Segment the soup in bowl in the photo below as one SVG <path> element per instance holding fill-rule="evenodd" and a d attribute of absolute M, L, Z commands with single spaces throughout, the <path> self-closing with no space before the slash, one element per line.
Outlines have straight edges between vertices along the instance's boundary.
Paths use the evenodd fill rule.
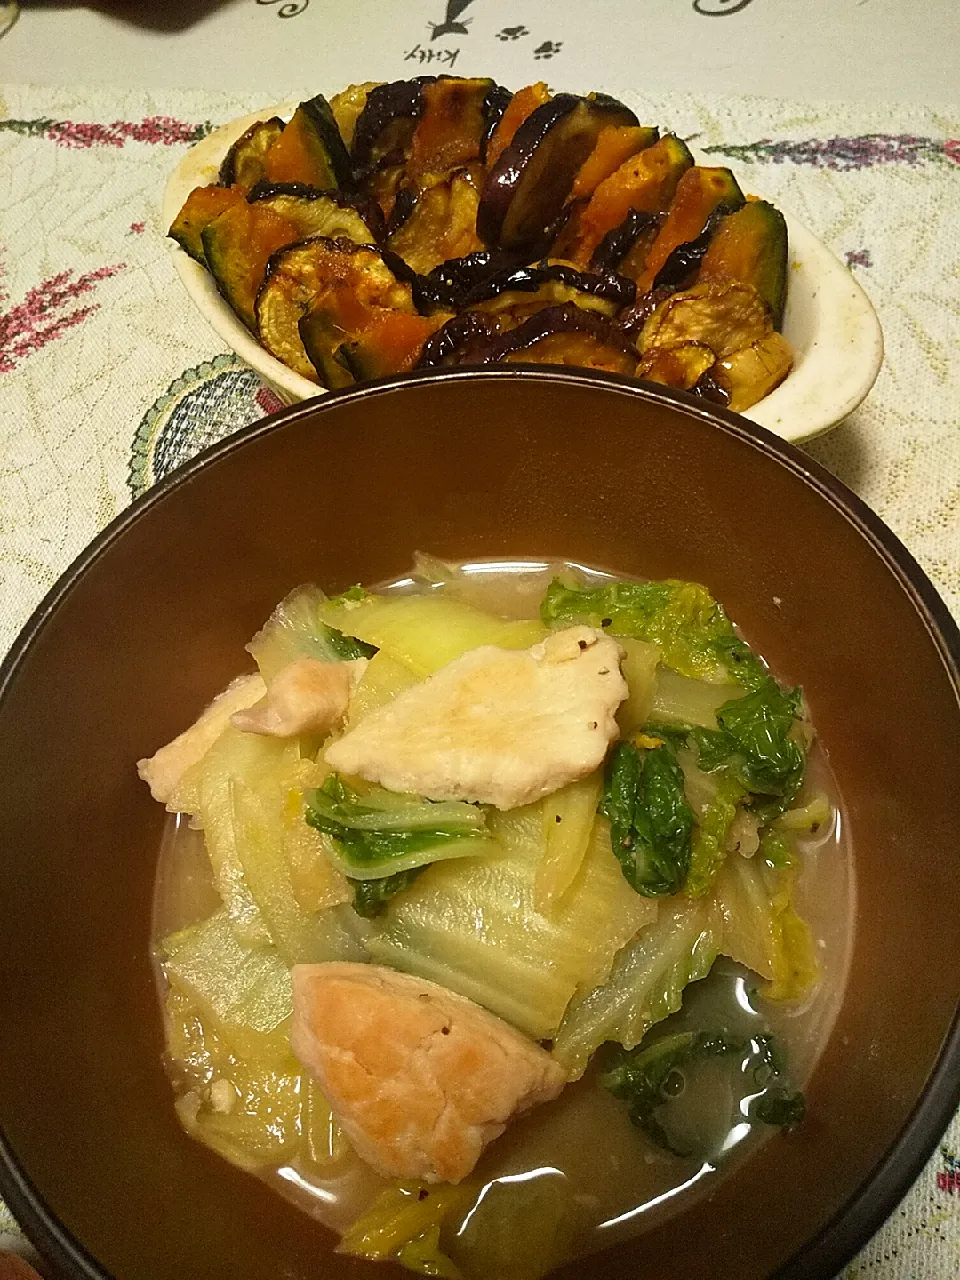
<path fill-rule="evenodd" d="M 430 1275 L 626 1275 L 669 1265 L 672 1275 L 831 1275 L 884 1217 L 939 1135 L 953 1102 L 949 1032 L 958 994 L 938 960 L 956 941 L 950 830 L 959 725 L 955 631 L 919 570 L 879 522 L 811 462 L 736 418 L 651 390 L 582 375 L 458 373 L 385 384 L 280 415 L 191 463 L 114 524 L 56 590 L 7 662 L 1 714 L 7 859 L 0 890 L 14 924 L 1 943 L 12 1017 L 0 1056 L 0 1114 L 7 1143 L 4 1191 L 39 1241 L 78 1276 L 378 1275 L 381 1257 Z M 179 764 L 163 751 L 229 686 Z M 447 1142 L 423 1104 L 427 1088 L 440 1091 Z"/>

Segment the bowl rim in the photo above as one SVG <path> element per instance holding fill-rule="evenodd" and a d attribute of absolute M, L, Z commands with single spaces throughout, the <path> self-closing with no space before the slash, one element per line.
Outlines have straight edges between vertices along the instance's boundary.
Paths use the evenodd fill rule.
<path fill-rule="evenodd" d="M 70 564 L 34 610 L 0 664 L 0 703 L 61 602 L 82 580 L 89 568 L 135 523 L 205 468 L 300 418 L 335 411 L 342 401 L 371 400 L 425 383 L 531 380 L 556 385 L 594 384 L 611 392 L 666 404 L 688 416 L 701 419 L 745 445 L 772 458 L 831 505 L 872 547 L 909 597 L 939 655 L 960 705 L 960 629 L 923 569 L 892 530 L 849 487 L 795 445 L 752 421 L 687 393 L 642 382 L 623 375 L 531 365 L 513 365 L 508 368 L 438 369 L 388 376 L 287 407 L 207 447 L 131 503 L 108 524 Z M 960 999 L 922 1093 L 876 1166 L 819 1233 L 776 1270 L 770 1280 L 832 1280 L 884 1223 L 919 1176 L 960 1103 Z M 59 1266 L 78 1280 L 114 1280 L 57 1218 L 22 1168 L 0 1126 L 0 1193 L 30 1238 Z"/>
<path fill-rule="evenodd" d="M 788 228 L 788 277 L 796 266 L 812 269 L 818 280 L 812 303 L 820 312 L 813 339 L 784 382 L 742 414 L 788 440 L 798 442 L 814 438 L 840 424 L 869 395 L 882 367 L 884 352 L 883 335 L 878 316 L 866 292 L 833 252 L 787 209 L 780 206 Z M 209 272 L 167 236 L 173 265 L 191 302 L 222 341 L 271 385 L 286 404 L 329 393 L 276 359 L 245 326 L 219 292 Z M 278 116 L 288 119 L 298 104 L 288 100 L 227 121 L 192 146 L 168 176 L 161 202 L 163 228 L 170 227 L 188 194 L 199 183 L 217 179 L 220 162 L 231 144 L 256 122 Z M 830 297 L 832 305 L 824 308 L 820 299 Z"/>

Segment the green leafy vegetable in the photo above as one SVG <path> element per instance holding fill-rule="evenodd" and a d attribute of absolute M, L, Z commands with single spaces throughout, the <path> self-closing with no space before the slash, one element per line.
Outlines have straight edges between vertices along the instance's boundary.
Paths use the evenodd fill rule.
<path fill-rule="evenodd" d="M 731 678 L 750 690 L 766 675 L 763 665 L 736 633 L 728 617 L 714 598 L 700 584 L 671 580 L 647 582 L 619 581 L 595 588 L 574 588 L 555 578 L 549 586 L 541 606 L 541 618 L 547 626 L 564 626 L 579 622 L 657 644 L 662 650 L 664 664 L 687 677 L 715 680 Z"/>
<path fill-rule="evenodd" d="M 627 881 L 637 892 L 650 897 L 671 895 L 679 891 L 688 872 L 691 854 L 691 836 L 694 820 L 692 811 L 684 796 L 683 776 L 672 747 L 666 742 L 642 753 L 630 743 L 620 742 L 613 752 L 607 769 L 601 811 L 611 821 L 611 844 Z"/>
<path fill-rule="evenodd" d="M 442 858 L 459 857 L 484 851 L 489 839 L 484 811 L 477 806 L 459 802 L 436 803 L 414 797 L 396 795 L 379 789 L 361 797 L 349 787 L 334 773 L 309 798 L 306 819 L 311 826 L 332 838 L 330 851 L 333 861 L 344 874 L 355 880 L 380 880 Z"/>
<path fill-rule="evenodd" d="M 803 780 L 805 758 L 803 750 L 790 734 L 801 713 L 801 692 L 798 688 L 784 692 L 770 676 L 746 695 L 724 704 L 717 712 L 717 730 L 694 728 L 691 736 L 698 746 L 700 768 L 707 773 L 724 767 L 751 793 L 775 798 L 777 804 L 768 806 L 772 816 L 783 809 L 797 793 Z"/>
<path fill-rule="evenodd" d="M 631 1121 L 659 1146 L 681 1157 L 694 1153 L 678 1148 L 655 1113 L 684 1089 L 684 1071 L 712 1058 L 740 1055 L 744 1074 L 750 1073 L 760 1092 L 749 1100 L 747 1113 L 751 1121 L 790 1129 L 803 1119 L 805 1111 L 804 1096 L 788 1085 L 778 1045 L 771 1034 L 765 1033 L 746 1039 L 709 1031 L 683 1031 L 661 1037 L 652 1044 L 628 1050 L 618 1050 L 609 1068 L 601 1077 L 601 1083 L 616 1097 L 627 1102 Z"/>
<path fill-rule="evenodd" d="M 690 897 L 701 897 L 709 892 L 726 858 L 726 846 L 731 827 L 737 812 L 737 807 L 745 793 L 737 779 L 727 776 L 720 778 L 714 800 L 706 806 L 701 815 L 693 837 L 690 868 L 684 888 Z"/>
<path fill-rule="evenodd" d="M 655 1114 L 658 1108 L 669 1101 L 677 1092 L 675 1085 L 683 1086 L 683 1069 L 715 1057 L 744 1053 L 748 1047 L 745 1040 L 727 1037 L 722 1033 L 688 1031 L 662 1037 L 649 1047 L 618 1051 L 610 1069 L 601 1076 L 601 1083 L 616 1097 L 627 1102 L 630 1120 L 659 1146 L 679 1156 L 689 1156 L 691 1152 L 678 1149 L 672 1142 Z"/>
<path fill-rule="evenodd" d="M 324 626 L 327 643 L 333 655 L 342 662 L 362 658 L 370 658 L 378 651 L 376 646 L 353 637 L 347 636 L 335 628 L 328 626 Z"/>
<path fill-rule="evenodd" d="M 759 855 L 769 867 L 778 870 L 789 870 L 796 865 L 796 852 L 790 832 L 778 830 L 772 827 L 767 827 L 760 835 Z"/>
<path fill-rule="evenodd" d="M 354 892 L 354 910 L 363 917 L 372 918 L 382 914 L 391 898 L 409 887 L 424 868 L 416 867 L 377 879 L 351 881 Z"/>

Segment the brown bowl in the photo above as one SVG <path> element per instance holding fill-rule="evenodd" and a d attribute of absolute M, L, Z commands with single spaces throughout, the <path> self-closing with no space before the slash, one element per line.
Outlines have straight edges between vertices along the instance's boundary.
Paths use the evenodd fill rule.
<path fill-rule="evenodd" d="M 383 1268 L 331 1255 L 332 1237 L 270 1190 L 190 1141 L 179 1128 L 161 1063 L 161 1032 L 147 947 L 153 875 L 163 816 L 135 775 L 134 762 L 176 734 L 239 669 L 244 643 L 286 591 L 306 579 L 337 589 L 398 574 L 419 547 L 448 558 L 561 555 L 639 575 L 704 581 L 784 678 L 802 683 L 840 786 L 857 865 L 859 900 L 850 980 L 837 1024 L 808 1089 L 808 1120 L 794 1135 L 769 1141 L 703 1198 L 626 1246 L 566 1268 L 568 1277 L 831 1278 L 895 1206 L 947 1124 L 960 1090 L 957 957 L 960 927 L 956 816 L 960 809 L 960 638 L 943 605 L 903 547 L 855 497 L 801 453 L 741 419 L 681 396 L 614 379 L 537 369 L 399 378 L 289 410 L 213 448 L 134 504 L 82 555 L 41 605 L 0 671 L 0 1127 L 0 1190 L 38 1243 L 70 1276 L 124 1280 L 301 1280 L 384 1275 Z"/>

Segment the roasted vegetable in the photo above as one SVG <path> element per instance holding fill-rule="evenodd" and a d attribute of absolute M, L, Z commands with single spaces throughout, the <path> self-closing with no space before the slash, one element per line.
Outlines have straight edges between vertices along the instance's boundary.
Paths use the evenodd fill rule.
<path fill-rule="evenodd" d="M 300 104 L 281 134 L 265 153 L 263 164 L 263 178 L 272 183 L 299 182 L 324 190 L 351 186 L 353 179 L 351 163 L 329 104 L 323 96 L 318 96 Z"/>
<path fill-rule="evenodd" d="M 429 185 L 434 180 L 480 160 L 484 137 L 487 131 L 486 109 L 489 96 L 495 86 L 493 80 L 444 78 L 423 86 L 422 93 L 423 108 L 414 133 L 406 166 L 406 180 L 417 190 Z"/>
<path fill-rule="evenodd" d="M 783 215 L 768 202 L 750 199 L 741 209 L 725 218 L 719 225 L 703 258 L 698 276 L 698 280 L 730 279 L 753 287 L 769 307 L 774 328 L 781 328 L 786 290 L 787 230 Z"/>
<path fill-rule="evenodd" d="M 450 258 L 461 258 L 481 249 L 481 243 L 477 236 L 477 213 L 480 195 L 469 170 L 461 169 L 421 192 L 401 226 L 390 235 L 387 245 L 417 273 L 426 274 Z"/>
<path fill-rule="evenodd" d="M 449 320 L 425 342 L 419 362 L 418 367 L 423 368 L 486 363 L 490 355 L 499 332 L 495 318 L 479 312 L 465 312 Z"/>
<path fill-rule="evenodd" d="M 626 161 L 621 167 L 599 184 L 579 219 L 579 239 L 574 252 L 569 255 L 578 264 L 587 265 L 605 236 L 623 223 L 632 211 L 656 215 L 665 213 L 672 200 L 681 176 L 693 165 L 693 159 L 685 144 L 673 135 L 669 134 Z"/>
<path fill-rule="evenodd" d="M 587 311 L 569 302 L 562 305 L 543 308 L 514 329 L 502 334 L 495 340 L 490 354 L 482 363 L 511 362 L 524 362 L 592 368 L 623 374 L 632 374 L 637 364 L 637 351 L 610 320 L 593 311 Z"/>
<path fill-rule="evenodd" d="M 730 408 L 738 412 L 751 406 L 774 390 L 790 372 L 793 364 L 793 356 L 789 345 L 780 333 L 774 331 L 757 341 L 730 354 L 718 362 L 710 373 Z"/>
<path fill-rule="evenodd" d="M 591 269 L 599 271 L 615 271 L 624 263 L 624 276 L 634 280 L 641 271 L 650 247 L 659 233 L 660 219 L 655 215 L 638 210 L 631 210 L 621 224 L 606 233 L 593 252 L 590 263 Z M 579 229 L 579 220 L 577 227 L 572 229 L 571 242 L 575 245 Z M 554 248 L 558 256 L 564 256 L 559 248 Z"/>
<path fill-rule="evenodd" d="M 206 264 L 202 241 L 202 234 L 205 227 L 233 205 L 243 200 L 243 191 L 238 187 L 212 185 L 194 189 L 189 195 L 170 228 L 168 234 L 196 261 L 202 265 Z"/>
<path fill-rule="evenodd" d="M 248 190 L 264 177 L 264 158 L 267 152 L 280 136 L 284 129 L 284 121 L 277 116 L 264 121 L 258 121 L 243 133 L 230 147 L 220 167 L 219 180 L 223 186 L 236 185 Z"/>
<path fill-rule="evenodd" d="M 270 209 L 296 226 L 298 240 L 320 235 L 329 238 L 344 237 L 358 244 L 376 244 L 384 237 L 383 217 L 378 205 L 373 200 L 356 200 L 336 192 L 324 192 L 300 183 L 258 183 L 249 193 L 248 200 L 253 204 Z"/>
<path fill-rule="evenodd" d="M 518 323 L 529 315 L 546 307 L 572 302 L 584 309 L 611 316 L 634 300 L 635 288 L 632 282 L 613 274 L 600 275 L 583 272 L 563 263 L 545 263 L 538 266 L 509 269 L 496 274 L 479 284 L 464 296 L 461 304 L 465 309 L 485 311 L 511 323 Z"/>
<path fill-rule="evenodd" d="M 644 326 L 640 338 L 639 347 L 642 354 L 656 347 L 672 347 L 684 342 L 698 342 L 710 347 L 720 359 L 766 336 L 771 330 L 771 324 L 765 304 L 752 287 L 719 281 L 706 281 L 681 292 L 675 293 L 659 305 Z"/>
<path fill-rule="evenodd" d="M 369 93 L 378 86 L 380 82 L 366 82 L 351 85 L 330 99 L 331 110 L 345 146 L 351 149 L 358 119 L 366 104 Z"/>
<path fill-rule="evenodd" d="M 400 81 L 375 85 L 367 94 L 356 122 L 352 140 L 352 161 L 358 173 L 370 172 L 387 160 L 399 156 L 401 161 L 406 158 L 424 103 L 422 93 L 424 85 L 432 82 L 432 76 Z"/>
<path fill-rule="evenodd" d="M 452 258 L 438 265 L 414 284 L 414 295 L 421 309 L 443 306 L 452 309 L 460 309 L 468 295 L 492 278 L 521 265 L 513 256 L 481 249 L 460 258 Z"/>
<path fill-rule="evenodd" d="M 685 798 L 683 776 L 672 747 L 666 741 L 642 753 L 629 742 L 620 742 L 614 749 L 607 765 L 601 811 L 611 822 L 611 845 L 628 883 L 639 893 L 648 897 L 668 896 L 677 893 L 683 884 L 690 866 L 693 814 Z"/>
<path fill-rule="evenodd" d="M 477 221 L 477 231 L 487 245 L 536 254 L 546 248 L 547 231 L 565 203 L 581 165 L 593 149 L 604 125 L 637 126 L 636 116 L 620 103 L 602 96 L 590 100 L 563 93 L 537 109 L 520 125 L 513 139 L 490 170 L 484 186 Z"/>
<path fill-rule="evenodd" d="M 292 223 L 269 208 L 252 205 L 243 200 L 233 204 L 203 228 L 201 238 L 205 262 L 225 299 L 249 329 L 256 331 L 255 303 L 271 256 L 279 249 L 294 242 L 298 237 L 297 229 Z"/>
<path fill-rule="evenodd" d="M 659 132 L 656 127 L 610 125 L 601 129 L 594 147 L 576 174 L 570 194 L 572 199 L 589 198 L 600 183 L 610 176 L 627 160 L 658 140 Z"/>
<path fill-rule="evenodd" d="M 660 279 L 658 275 L 676 249 L 700 237 L 712 213 L 721 206 L 729 211 L 739 208 L 744 202 L 743 194 L 729 169 L 694 166 L 681 175 L 672 201 L 661 229 L 647 256 L 643 272 L 637 282 L 641 295 L 658 284 L 684 283 L 666 278 Z"/>
<path fill-rule="evenodd" d="M 704 376 L 716 366 L 716 356 L 710 348 L 700 343 L 684 342 L 675 346 L 652 349 L 642 356 L 635 371 L 637 377 L 651 382 L 684 390 L 693 390 Z"/>
<path fill-rule="evenodd" d="M 500 117 L 490 137 L 484 158 L 488 168 L 493 168 L 502 153 L 512 141 L 520 125 L 538 108 L 550 100 L 550 95 L 547 85 L 542 81 L 519 90 L 511 97 Z"/>
<path fill-rule="evenodd" d="M 361 315 L 351 307 L 349 318 L 345 315 L 337 297 L 323 296 L 299 321 L 299 332 L 307 355 L 320 377 L 322 383 L 332 389 L 414 367 L 420 357 L 424 344 L 445 322 L 443 314 L 429 317 L 377 307 L 365 309 Z M 351 323 L 349 331 L 344 329 L 343 323 Z"/>
<path fill-rule="evenodd" d="M 325 294 L 345 319 L 344 331 L 349 331 L 350 321 L 363 323 L 370 307 L 383 307 L 409 313 L 414 311 L 409 284 L 398 281 L 377 250 L 341 239 L 314 238 L 288 247 L 271 258 L 256 303 L 257 327 L 265 347 L 291 368 L 316 382 L 317 373 L 305 350 L 299 331 L 299 321 Z"/>

